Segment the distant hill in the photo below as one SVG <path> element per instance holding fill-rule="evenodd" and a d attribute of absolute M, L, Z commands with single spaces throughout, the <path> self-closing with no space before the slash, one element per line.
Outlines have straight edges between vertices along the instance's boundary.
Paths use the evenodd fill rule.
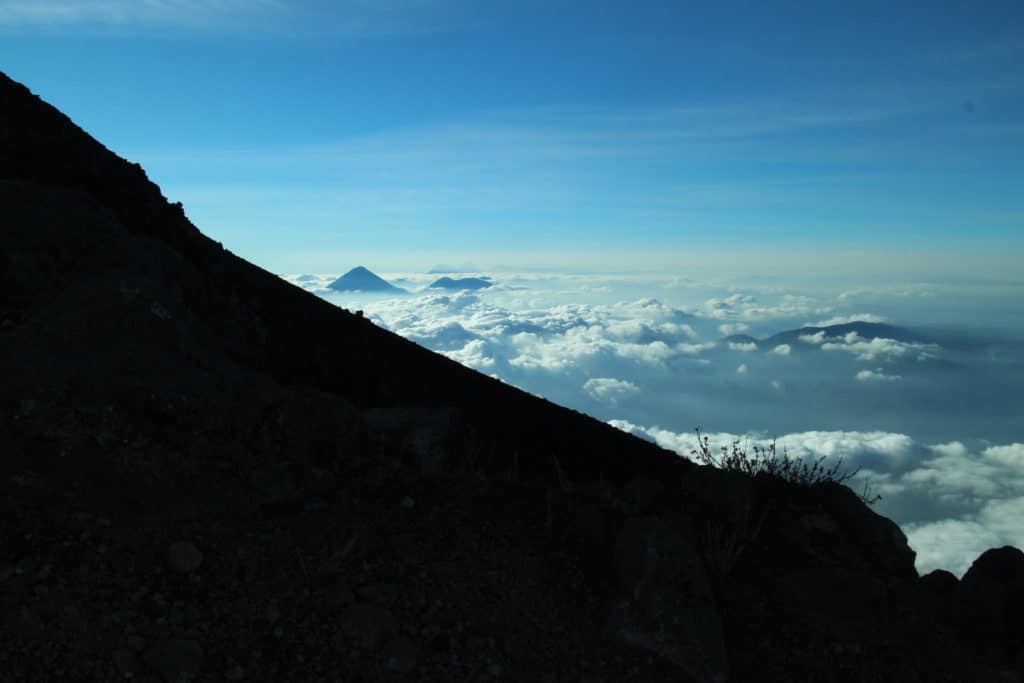
<path fill-rule="evenodd" d="M 789 344 L 796 350 L 813 346 L 800 337 L 810 337 L 821 334 L 823 339 L 838 338 L 854 333 L 865 339 L 884 338 L 909 343 L 935 343 L 935 339 L 909 329 L 882 323 L 857 322 L 825 326 L 807 326 L 778 333 L 763 339 L 744 334 L 730 335 L 722 340 L 728 343 L 755 343 L 759 350 L 770 350 L 782 344 Z"/>
<path fill-rule="evenodd" d="M 759 348 L 771 349 L 780 344 L 807 344 L 800 340 L 800 336 L 809 336 L 824 332 L 824 338 L 832 338 L 843 337 L 853 332 L 865 339 L 883 338 L 910 343 L 931 343 L 932 340 L 909 329 L 881 323 L 863 322 L 858 321 L 849 323 L 821 327 L 817 326 L 809 326 L 781 332 L 760 341 Z"/>
<path fill-rule="evenodd" d="M 435 288 L 453 290 L 478 290 L 487 288 L 492 286 L 493 282 L 486 278 L 469 277 L 463 278 L 459 278 L 441 277 L 429 285 L 430 288 Z"/>
<path fill-rule="evenodd" d="M 363 266 L 357 266 L 340 277 L 328 286 L 330 290 L 341 291 L 383 292 L 398 293 L 406 293 L 404 289 L 396 287 Z"/>

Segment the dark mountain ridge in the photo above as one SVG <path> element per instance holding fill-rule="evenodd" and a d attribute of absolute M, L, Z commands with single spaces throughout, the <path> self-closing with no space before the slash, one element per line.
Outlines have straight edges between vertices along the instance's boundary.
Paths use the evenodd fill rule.
<path fill-rule="evenodd" d="M 97 680 L 512 680 L 763 681 L 818 680 L 992 680 L 1003 671 L 1021 674 L 1019 550 L 986 552 L 961 582 L 944 573 L 918 578 L 903 533 L 840 485 L 806 487 L 701 468 L 611 427 L 483 376 L 301 290 L 234 255 L 199 232 L 136 165 L 121 160 L 23 87 L 0 73 L 0 371 L 0 670 L 4 681 Z"/>

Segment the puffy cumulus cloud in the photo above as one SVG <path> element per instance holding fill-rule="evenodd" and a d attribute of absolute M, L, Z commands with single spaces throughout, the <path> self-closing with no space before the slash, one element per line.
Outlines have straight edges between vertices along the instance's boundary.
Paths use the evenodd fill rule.
<path fill-rule="evenodd" d="M 927 452 L 909 436 L 889 432 L 875 431 L 860 432 L 852 431 L 807 431 L 785 435 L 777 439 L 778 446 L 791 456 L 803 460 L 808 460 L 822 457 L 838 459 L 842 458 L 844 465 L 852 470 L 861 469 L 882 473 L 902 471 L 917 457 Z"/>
<path fill-rule="evenodd" d="M 463 348 L 469 341 L 476 340 L 477 336 L 457 322 L 451 321 L 434 324 L 424 321 L 418 321 L 406 328 L 404 335 L 408 338 L 438 351 L 446 351 Z"/>
<path fill-rule="evenodd" d="M 815 345 L 821 345 L 825 340 L 825 334 L 824 330 L 820 330 L 813 334 L 807 334 L 799 335 L 798 339 L 802 342 Z"/>
<path fill-rule="evenodd" d="M 828 314 L 832 310 L 830 307 L 817 305 L 813 298 L 801 295 L 785 294 L 780 297 L 776 297 L 774 303 L 762 303 L 752 294 L 734 293 L 726 297 L 713 297 L 706 300 L 703 305 L 703 314 L 711 319 L 741 321 L 760 321 Z"/>
<path fill-rule="evenodd" d="M 572 328 L 560 334 L 548 336 L 530 332 L 523 332 L 510 336 L 509 342 L 515 353 L 509 359 L 509 364 L 520 368 L 556 371 L 578 366 L 598 356 L 616 357 L 653 365 L 659 364 L 683 352 L 675 350 L 663 341 L 654 341 L 646 344 L 611 340 L 604 336 L 604 329 L 598 326 Z"/>
<path fill-rule="evenodd" d="M 611 348 L 617 356 L 638 361 L 649 364 L 660 364 L 673 357 L 679 352 L 661 341 L 655 341 L 647 344 L 628 343 L 615 345 Z M 690 345 L 679 345 L 685 347 Z"/>
<path fill-rule="evenodd" d="M 728 345 L 729 349 L 733 351 L 744 352 L 752 352 L 757 350 L 758 346 L 755 342 L 729 342 Z"/>
<path fill-rule="evenodd" d="M 874 370 L 861 370 L 856 375 L 856 380 L 863 382 L 892 382 L 901 380 L 901 375 L 888 375 L 883 372 L 882 368 L 877 368 Z"/>
<path fill-rule="evenodd" d="M 719 332 L 724 336 L 728 336 L 744 332 L 749 330 L 749 325 L 745 323 L 723 323 L 718 326 Z"/>
<path fill-rule="evenodd" d="M 619 398 L 638 393 L 640 389 L 637 385 L 629 381 L 612 378 L 591 378 L 584 383 L 583 388 L 588 394 L 598 400 L 615 403 Z"/>
<path fill-rule="evenodd" d="M 985 460 L 1017 470 L 1020 470 L 1024 475 L 1024 444 L 1020 443 L 1014 443 L 1009 445 L 988 447 L 983 451 L 982 455 Z M 1024 521 L 1021 526 L 1024 527 Z"/>
<path fill-rule="evenodd" d="M 975 504 L 998 494 L 1005 483 L 998 478 L 1007 474 L 1004 469 L 993 464 L 966 456 L 939 454 L 903 475 L 902 480 L 911 485 L 928 488 L 934 497 L 949 504 Z"/>
<path fill-rule="evenodd" d="M 582 335 L 574 334 L 565 336 L 556 343 L 548 343 L 538 334 L 530 332 L 523 332 L 510 336 L 509 343 L 518 353 L 508 359 L 510 365 L 526 369 L 544 369 L 550 371 L 558 371 L 574 365 L 581 360 L 599 353 L 601 344 L 600 340 L 586 339 Z"/>
<path fill-rule="evenodd" d="M 651 427 L 643 427 L 625 420 L 612 419 L 608 423 L 612 426 L 656 444 L 661 447 L 685 457 L 689 457 L 691 452 L 697 445 L 697 439 L 695 434 L 681 434 L 655 426 Z M 708 435 L 710 439 L 721 435 Z"/>
<path fill-rule="evenodd" d="M 956 441 L 943 444 L 933 445 L 930 447 L 933 452 L 940 455 L 944 455 L 952 457 L 965 457 L 968 453 L 968 448 L 962 443 L 958 441 Z"/>
<path fill-rule="evenodd" d="M 1024 495 L 1012 498 L 998 499 L 987 502 L 977 516 L 979 523 L 996 534 L 1007 544 L 1024 549 Z"/>
<path fill-rule="evenodd" d="M 876 337 L 869 340 L 860 336 L 857 332 L 850 332 L 841 337 L 833 337 L 821 344 L 821 348 L 826 351 L 842 351 L 853 354 L 858 360 L 869 361 L 879 360 L 887 361 L 897 359 L 914 359 L 921 361 L 933 358 L 941 349 L 938 345 L 929 343 L 907 342 L 891 339 Z"/>
<path fill-rule="evenodd" d="M 696 355 L 715 348 L 717 343 L 713 342 L 703 342 L 705 343 L 691 344 L 681 343 L 676 346 L 676 350 L 680 353 L 686 355 Z"/>
<path fill-rule="evenodd" d="M 904 525 L 903 529 L 911 546 L 917 553 L 916 565 L 919 573 L 923 574 L 937 569 L 945 569 L 959 576 L 963 575 L 977 557 L 987 549 L 1007 545 L 1024 548 L 1024 495 L 1012 498 L 998 499 L 985 502 L 977 511 L 958 518 L 950 518 Z"/>
<path fill-rule="evenodd" d="M 683 338 L 690 339 L 697 337 L 696 333 L 690 325 L 671 322 L 652 323 L 647 321 L 634 319 L 611 319 L 598 324 L 603 324 L 603 328 L 608 336 L 612 338 L 651 342 L 652 341 L 663 341 Z"/>
<path fill-rule="evenodd" d="M 880 431 L 807 431 L 777 437 L 777 451 L 802 461 L 826 457 L 826 465 L 842 457 L 841 472 L 860 471 L 850 484 L 857 490 L 864 483 L 884 497 L 877 510 L 901 525 L 917 555 L 916 567 L 921 574 L 940 567 L 961 576 L 980 553 L 989 548 L 1005 545 L 1024 546 L 1024 459 L 1024 444 L 989 446 L 975 452 L 961 442 L 931 445 L 923 444 L 906 435 Z M 658 427 L 645 427 L 621 420 L 613 420 L 609 423 L 688 458 L 697 445 L 696 434 L 674 432 Z M 769 443 L 763 434 L 742 436 L 728 433 L 707 434 L 713 451 L 739 440 L 749 446 Z"/>
<path fill-rule="evenodd" d="M 748 373 L 748 368 L 746 364 L 744 363 L 745 364 L 740 364 L 736 369 L 736 374 L 744 375 Z"/>
<path fill-rule="evenodd" d="M 772 354 L 787 356 L 791 353 L 791 346 L 788 344 L 780 344 L 771 350 Z"/>
<path fill-rule="evenodd" d="M 597 308 L 617 315 L 632 317 L 638 317 L 655 321 L 665 321 L 679 323 L 694 319 L 692 315 L 684 311 L 666 304 L 658 299 L 647 297 L 628 302 L 619 302 L 609 306 L 603 306 Z"/>
<path fill-rule="evenodd" d="M 910 545 L 917 553 L 915 565 L 921 575 L 937 569 L 944 569 L 958 576 L 962 576 L 977 557 L 987 549 L 1004 545 L 999 535 L 976 521 L 956 519 L 945 519 L 939 521 L 917 524 L 909 524 L 902 527 Z"/>
<path fill-rule="evenodd" d="M 488 354 L 488 342 L 481 339 L 475 339 L 465 344 L 461 349 L 446 351 L 444 355 L 464 365 L 481 371 L 488 370 L 494 367 L 495 363 L 495 359 Z"/>
<path fill-rule="evenodd" d="M 757 301 L 753 295 L 747 295 L 736 293 L 722 298 L 716 297 L 710 298 L 704 302 L 704 308 L 711 317 L 719 317 L 723 318 L 730 317 L 738 312 L 755 305 Z"/>
<path fill-rule="evenodd" d="M 560 373 L 574 368 L 600 375 L 602 363 L 616 359 L 657 367 L 674 358 L 697 356 L 714 347 L 714 342 L 699 342 L 692 315 L 651 297 L 609 304 L 547 303 L 542 295 L 494 288 L 483 291 L 447 293 L 424 290 L 405 297 L 354 297 L 321 288 L 333 278 L 328 275 L 287 276 L 287 280 L 348 308 L 366 308 L 369 317 L 374 323 L 475 368 L 504 372 L 516 370 Z"/>

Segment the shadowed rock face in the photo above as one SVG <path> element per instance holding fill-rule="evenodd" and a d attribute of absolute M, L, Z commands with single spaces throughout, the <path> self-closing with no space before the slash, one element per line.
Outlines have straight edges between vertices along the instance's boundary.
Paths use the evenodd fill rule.
<path fill-rule="evenodd" d="M 137 680 L 635 680 L 639 681 L 988 680 L 1020 666 L 1019 611 L 1000 611 L 991 649 L 963 641 L 964 614 L 990 613 L 999 596 L 1020 592 L 1002 577 L 1014 558 L 987 559 L 965 579 L 919 581 L 903 534 L 840 486 L 803 487 L 700 468 L 622 432 L 476 373 L 287 284 L 205 238 L 137 167 L 117 157 L 19 84 L 0 75 L 0 487 L 0 670 L 5 681 L 112 680 L 130 674 Z"/>

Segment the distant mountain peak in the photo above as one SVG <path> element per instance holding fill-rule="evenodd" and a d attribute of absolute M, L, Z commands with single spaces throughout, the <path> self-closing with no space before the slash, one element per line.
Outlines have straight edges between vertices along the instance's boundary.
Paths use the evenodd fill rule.
<path fill-rule="evenodd" d="M 405 290 L 391 284 L 365 267 L 360 265 L 347 272 L 329 285 L 329 289 L 336 291 L 390 292 L 394 293 L 405 292 Z"/>

